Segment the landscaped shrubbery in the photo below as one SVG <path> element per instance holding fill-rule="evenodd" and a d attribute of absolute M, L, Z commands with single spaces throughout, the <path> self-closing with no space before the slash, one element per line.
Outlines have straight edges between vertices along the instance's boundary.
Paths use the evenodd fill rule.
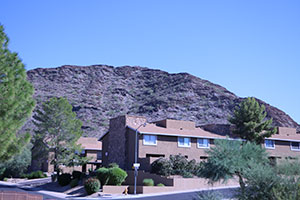
<path fill-rule="evenodd" d="M 127 176 L 127 174 L 125 171 L 118 167 L 114 167 L 108 168 L 103 167 L 96 170 L 95 173 L 98 179 L 101 183 L 102 186 L 107 184 L 112 185 L 121 185 L 125 180 Z M 115 164 L 114 166 L 116 166 Z"/>
<path fill-rule="evenodd" d="M 29 179 L 32 179 L 45 178 L 48 176 L 41 171 L 35 171 L 33 172 L 32 172 L 28 174 L 24 174 L 22 177 Z"/>
<path fill-rule="evenodd" d="M 88 179 L 87 179 L 84 184 L 84 187 L 87 193 L 88 195 L 89 193 L 89 195 L 99 191 L 101 184 L 100 186 L 100 182 L 97 178 L 93 177 Z"/>
<path fill-rule="evenodd" d="M 180 175 L 186 178 L 191 178 L 195 175 L 199 176 L 198 175 L 201 169 L 202 165 L 201 163 L 197 163 L 195 162 L 197 161 L 193 160 L 188 161 L 186 157 L 180 154 L 178 155 L 171 155 L 169 159 L 165 158 L 160 158 L 155 161 L 151 164 L 151 172 L 156 174 L 165 176 L 174 175 Z"/>
<path fill-rule="evenodd" d="M 121 185 L 125 180 L 127 176 L 127 173 L 123 170 L 121 168 L 113 167 L 115 168 L 110 168 L 109 171 L 109 175 L 108 184 L 111 185 Z"/>
<path fill-rule="evenodd" d="M 109 169 L 104 167 L 103 167 L 101 168 L 100 168 L 95 171 L 96 175 L 102 186 L 107 184 L 109 177 Z"/>
<path fill-rule="evenodd" d="M 71 181 L 71 174 L 68 173 L 64 173 L 58 176 L 58 181 L 59 185 L 64 186 L 69 185 Z"/>
<path fill-rule="evenodd" d="M 116 167 L 119 168 L 119 165 L 116 163 L 110 163 L 108 166 L 108 168 L 112 168 Z"/>
<path fill-rule="evenodd" d="M 143 181 L 143 185 L 146 186 L 154 186 L 154 182 L 153 179 L 144 179 Z"/>
<path fill-rule="evenodd" d="M 164 187 L 165 185 L 161 183 L 157 184 L 157 186 Z"/>
<path fill-rule="evenodd" d="M 82 174 L 82 172 L 74 170 L 72 173 L 72 178 L 75 179 L 81 180 Z"/>
<path fill-rule="evenodd" d="M 72 188 L 78 186 L 78 182 L 79 182 L 77 178 L 72 180 L 71 179 L 70 186 Z"/>

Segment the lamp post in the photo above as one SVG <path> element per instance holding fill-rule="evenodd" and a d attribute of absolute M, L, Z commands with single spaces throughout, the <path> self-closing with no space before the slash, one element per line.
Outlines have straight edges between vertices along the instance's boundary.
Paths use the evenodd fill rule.
<path fill-rule="evenodd" d="M 134 168 L 134 192 L 135 196 L 136 194 L 137 178 L 138 174 L 139 163 L 137 163 L 137 154 L 138 138 L 138 129 L 143 126 L 145 127 L 146 125 L 146 123 L 143 124 L 141 124 L 135 131 L 135 158 L 133 166 Z"/>

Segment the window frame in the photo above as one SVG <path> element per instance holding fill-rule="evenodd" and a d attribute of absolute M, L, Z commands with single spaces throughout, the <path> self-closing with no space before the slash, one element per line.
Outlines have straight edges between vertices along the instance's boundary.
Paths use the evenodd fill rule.
<path fill-rule="evenodd" d="M 291 151 L 300 151 L 300 142 L 295 142 L 291 141 L 290 144 Z M 294 149 L 292 145 L 292 143 L 298 143 L 298 149 Z"/>
<path fill-rule="evenodd" d="M 197 138 L 197 148 L 210 148 L 210 139 L 206 138 Z M 204 140 L 202 141 L 207 140 L 207 146 L 200 146 L 199 144 L 199 140 Z"/>
<path fill-rule="evenodd" d="M 191 146 L 191 138 L 190 137 L 181 137 L 179 135 L 177 141 L 178 139 L 178 147 L 186 148 L 190 148 Z M 187 138 L 189 141 L 188 145 L 181 145 L 179 139 L 182 138 L 183 138 L 183 143 L 185 143 L 185 138 Z"/>
<path fill-rule="evenodd" d="M 157 135 L 147 134 L 143 134 L 143 145 L 152 146 L 156 146 L 157 144 Z M 145 136 L 148 136 L 150 140 L 151 137 L 155 137 L 155 143 L 149 143 L 145 140 Z M 151 139 L 150 141 L 152 141 Z"/>
<path fill-rule="evenodd" d="M 264 141 L 265 147 L 267 149 L 275 149 L 275 140 L 267 139 L 265 139 L 265 143 Z M 266 141 L 272 141 L 273 142 L 273 146 L 272 147 L 268 147 L 266 143 Z"/>

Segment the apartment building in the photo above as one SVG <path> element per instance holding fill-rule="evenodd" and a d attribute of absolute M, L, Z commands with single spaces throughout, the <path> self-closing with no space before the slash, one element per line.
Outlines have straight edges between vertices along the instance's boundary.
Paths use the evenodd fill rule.
<path fill-rule="evenodd" d="M 214 139 L 227 139 L 226 133 L 222 132 L 218 133 L 211 132 L 195 126 L 195 122 L 167 119 L 150 123 L 145 123 L 148 121 L 143 117 L 125 115 L 114 118 L 110 120 L 109 131 L 99 139 L 102 141 L 102 162 L 105 167 L 110 163 L 114 162 L 119 164 L 121 168 L 129 170 L 134 162 L 135 148 L 135 133 L 138 132 L 138 145 L 137 149 L 138 161 L 141 170 L 149 171 L 151 163 L 159 157 L 168 157 L 171 155 L 181 154 L 185 156 L 189 159 L 195 159 L 197 162 L 207 158 L 205 150 L 214 146 Z M 300 156 L 300 134 L 296 134 L 296 129 L 279 127 L 277 134 L 265 140 L 264 146 L 270 154 L 270 157 L 275 163 L 277 159 L 290 158 Z"/>

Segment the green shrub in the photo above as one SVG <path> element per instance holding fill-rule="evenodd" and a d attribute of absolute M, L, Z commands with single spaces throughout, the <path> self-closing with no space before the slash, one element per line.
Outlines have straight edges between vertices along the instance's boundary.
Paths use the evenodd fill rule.
<path fill-rule="evenodd" d="M 72 180 L 71 179 L 70 186 L 72 188 L 78 186 L 78 182 L 79 182 L 77 178 Z"/>
<path fill-rule="evenodd" d="M 121 168 L 113 167 L 115 168 L 110 168 L 109 171 L 109 177 L 108 184 L 111 185 L 121 185 L 125 180 L 127 176 L 127 173 L 123 170 Z"/>
<path fill-rule="evenodd" d="M 112 168 L 116 167 L 119 168 L 119 165 L 116 163 L 110 163 L 108 166 L 108 168 Z"/>
<path fill-rule="evenodd" d="M 108 169 L 104 167 L 100 168 L 95 171 L 96 175 L 102 186 L 107 184 L 109 177 L 109 169 Z"/>
<path fill-rule="evenodd" d="M 32 179 L 45 178 L 48 176 L 41 171 L 35 171 L 33 172 L 32 172 L 28 174 L 23 175 L 24 178 Z"/>
<path fill-rule="evenodd" d="M 8 178 L 5 177 L 4 179 L 3 177 L 3 181 L 8 181 Z"/>
<path fill-rule="evenodd" d="M 221 200 L 223 199 L 220 193 L 211 191 L 207 191 L 209 192 L 200 192 L 197 194 L 197 198 L 195 199 L 202 200 Z"/>
<path fill-rule="evenodd" d="M 84 187 L 87 193 L 88 195 L 89 193 L 89 195 L 99 191 L 101 184 L 100 186 L 100 181 L 96 178 L 94 177 L 90 177 L 92 178 L 87 179 L 84 184 Z"/>
<path fill-rule="evenodd" d="M 170 155 L 170 161 L 172 165 L 172 166 L 173 167 L 172 174 L 177 175 L 184 175 L 187 171 L 188 173 L 188 167 L 187 167 L 189 163 L 186 157 L 180 154 L 178 155 Z"/>
<path fill-rule="evenodd" d="M 161 183 L 157 184 L 157 186 L 164 187 L 165 185 Z"/>
<path fill-rule="evenodd" d="M 171 162 L 168 159 L 164 158 L 160 158 L 156 160 L 151 164 L 151 172 L 159 175 L 167 176 L 171 175 L 173 169 L 172 166 Z"/>
<path fill-rule="evenodd" d="M 193 178 L 193 174 L 190 172 L 188 172 L 184 171 L 182 175 L 183 178 Z"/>
<path fill-rule="evenodd" d="M 143 185 L 146 186 L 154 186 L 154 182 L 153 179 L 144 179 L 143 181 Z"/>
<path fill-rule="evenodd" d="M 76 171 L 76 170 L 72 172 L 72 178 L 75 179 L 81 180 L 82 174 L 82 172 L 78 171 Z"/>
<path fill-rule="evenodd" d="M 71 181 L 71 174 L 68 173 L 64 173 L 58 176 L 58 181 L 59 185 L 64 186 L 69 185 Z"/>

